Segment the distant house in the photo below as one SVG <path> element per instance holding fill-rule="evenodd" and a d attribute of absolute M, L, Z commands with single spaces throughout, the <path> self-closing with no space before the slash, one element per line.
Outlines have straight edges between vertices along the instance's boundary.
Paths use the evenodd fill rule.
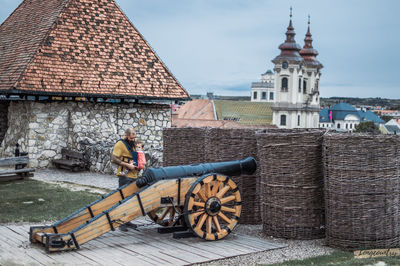
<path fill-rule="evenodd" d="M 400 125 L 396 119 L 392 119 L 380 127 L 380 131 L 384 134 L 400 135 Z"/>
<path fill-rule="evenodd" d="M 391 116 L 395 118 L 400 118 L 400 110 L 374 110 L 374 114 L 375 113 L 381 116 Z"/>
<path fill-rule="evenodd" d="M 369 121 L 373 121 L 378 127 L 385 122 L 383 120 L 372 112 L 366 109 L 358 110 L 354 107 L 349 104 L 345 103 L 340 103 L 335 105 L 331 108 L 325 108 L 320 110 L 319 117 L 319 127 L 333 129 L 339 131 L 353 131 L 359 123 Z"/>

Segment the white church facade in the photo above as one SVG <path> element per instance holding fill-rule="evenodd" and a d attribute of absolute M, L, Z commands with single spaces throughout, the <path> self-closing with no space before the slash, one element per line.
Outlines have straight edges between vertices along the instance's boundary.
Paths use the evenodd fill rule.
<path fill-rule="evenodd" d="M 281 53 L 271 61 L 274 63 L 274 74 L 271 70 L 262 75 L 261 82 L 256 82 L 252 83 L 252 90 L 251 101 L 264 101 L 273 103 L 273 124 L 280 128 L 319 128 L 319 113 L 320 109 L 319 92 L 319 82 L 321 74 L 322 64 L 316 58 L 318 52 L 312 47 L 312 37 L 310 31 L 310 21 L 308 21 L 308 30 L 306 34 L 304 47 L 302 48 L 296 43 L 294 38 L 295 34 L 292 22 L 292 14 L 290 14 L 290 21 L 287 29 L 285 42 L 279 46 Z"/>

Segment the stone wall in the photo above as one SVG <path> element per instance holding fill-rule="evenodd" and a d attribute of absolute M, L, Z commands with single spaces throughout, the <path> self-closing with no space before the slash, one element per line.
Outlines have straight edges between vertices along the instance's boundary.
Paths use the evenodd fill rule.
<path fill-rule="evenodd" d="M 8 124 L 8 109 L 9 103 L 7 102 L 0 102 L 0 143 L 2 141 L 7 130 Z"/>
<path fill-rule="evenodd" d="M 2 143 L 0 152 L 5 156 L 10 156 L 13 152 L 17 140 L 21 146 L 21 150 L 29 153 L 30 165 L 37 168 L 51 167 L 51 160 L 61 157 L 61 148 L 66 147 L 76 150 L 89 152 L 91 159 L 91 170 L 106 173 L 113 173 L 113 167 L 109 162 L 113 145 L 124 135 L 124 130 L 128 127 L 133 127 L 137 133 L 137 138 L 145 142 L 145 149 L 151 165 L 159 167 L 162 163 L 162 127 L 170 127 L 170 110 L 168 105 L 155 105 L 125 104 L 57 102 L 48 103 L 28 102 L 12 102 L 9 107 L 9 127 Z"/>

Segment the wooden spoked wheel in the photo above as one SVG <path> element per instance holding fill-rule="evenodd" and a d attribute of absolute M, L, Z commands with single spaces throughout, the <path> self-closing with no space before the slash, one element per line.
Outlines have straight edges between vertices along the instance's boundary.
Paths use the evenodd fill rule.
<path fill-rule="evenodd" d="M 233 180 L 226 176 L 215 174 L 210 174 L 198 179 L 191 187 L 186 195 L 184 209 L 184 215 L 187 226 L 192 229 L 193 233 L 198 236 L 207 240 L 217 240 L 226 237 L 236 226 L 240 217 L 242 206 L 241 197 L 239 189 Z"/>
<path fill-rule="evenodd" d="M 148 216 L 156 223 L 162 226 L 167 226 L 180 225 L 181 223 L 179 220 L 180 217 L 182 212 L 182 207 L 177 207 L 169 206 L 167 207 L 162 207 L 152 211 L 148 213 Z M 180 212 L 178 214 L 176 210 Z"/>

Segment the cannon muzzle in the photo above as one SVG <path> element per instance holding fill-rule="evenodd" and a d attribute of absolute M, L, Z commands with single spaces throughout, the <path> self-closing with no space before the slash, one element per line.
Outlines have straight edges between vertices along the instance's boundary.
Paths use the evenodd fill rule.
<path fill-rule="evenodd" d="M 160 180 L 169 179 L 176 179 L 185 177 L 202 176 L 209 173 L 217 173 L 229 176 L 238 176 L 244 174 L 249 175 L 253 174 L 256 170 L 257 166 L 256 160 L 252 157 L 247 158 L 242 160 L 240 160 L 212 163 L 195 164 L 179 166 L 175 166 L 156 168 L 148 168 L 143 174 L 143 176 L 137 179 L 136 183 L 138 187 L 143 187 L 143 186 L 152 184 Z"/>

